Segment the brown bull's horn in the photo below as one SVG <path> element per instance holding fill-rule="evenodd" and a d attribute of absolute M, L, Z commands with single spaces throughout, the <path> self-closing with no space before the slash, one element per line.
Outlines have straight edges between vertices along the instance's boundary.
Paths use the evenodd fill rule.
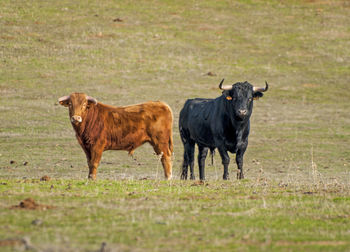
<path fill-rule="evenodd" d="M 70 96 L 62 96 L 64 97 L 60 97 L 58 100 L 60 104 L 61 103 L 68 100 L 69 98 L 70 100 Z"/>
<path fill-rule="evenodd" d="M 266 84 L 265 88 L 255 87 L 253 87 L 253 91 L 256 92 L 266 92 L 268 89 L 268 84 L 266 80 L 265 82 L 265 86 Z"/>
<path fill-rule="evenodd" d="M 222 90 L 231 90 L 232 88 L 232 84 L 230 87 L 229 85 L 223 86 L 222 85 L 224 81 L 224 80 L 223 78 L 219 85 L 219 88 Z"/>
<path fill-rule="evenodd" d="M 96 104 L 97 104 L 97 100 L 95 98 L 88 96 L 85 98 L 90 102 Z"/>

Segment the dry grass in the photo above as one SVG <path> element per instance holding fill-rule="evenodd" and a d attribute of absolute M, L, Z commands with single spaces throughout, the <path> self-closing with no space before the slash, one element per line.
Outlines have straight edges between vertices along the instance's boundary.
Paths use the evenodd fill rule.
<path fill-rule="evenodd" d="M 350 147 L 350 119 L 348 115 L 350 70 L 349 1 L 276 1 L 158 1 L 118 2 L 94 1 L 27 1 L 4 1 L 0 3 L 0 164 L 2 222 L 6 228 L 0 234 L 0 240 L 27 236 L 35 247 L 44 249 L 77 250 L 97 250 L 105 240 L 109 249 L 132 250 L 244 250 L 349 250 L 348 219 Z M 215 156 L 215 165 L 206 167 L 207 185 L 178 181 L 183 149 L 177 128 L 178 114 L 186 99 L 196 97 L 217 97 L 220 93 L 216 86 L 223 77 L 230 83 L 246 80 L 260 86 L 267 80 L 271 88 L 264 97 L 255 103 L 248 149 L 244 159 L 247 180 L 223 182 L 220 155 Z M 105 103 L 118 106 L 152 100 L 163 100 L 172 107 L 174 114 L 174 180 L 169 183 L 160 181 L 162 174 L 161 166 L 151 147 L 146 145 L 136 150 L 134 159 L 123 152 L 105 152 L 98 172 L 99 182 L 92 184 L 84 180 L 88 173 L 85 157 L 74 136 L 66 110 L 57 104 L 57 98 L 75 91 L 85 92 Z M 30 225 L 38 213 L 12 212 L 7 208 L 18 203 L 26 197 L 32 197 L 43 204 L 58 206 L 61 211 L 45 211 L 38 214 L 45 224 L 40 227 Z M 231 178 L 235 177 L 236 165 L 231 165 Z M 38 181 L 45 175 L 52 177 L 50 181 Z"/>

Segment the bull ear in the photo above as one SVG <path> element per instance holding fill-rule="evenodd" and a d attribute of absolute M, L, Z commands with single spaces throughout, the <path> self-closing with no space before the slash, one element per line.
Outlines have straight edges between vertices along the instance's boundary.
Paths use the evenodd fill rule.
<path fill-rule="evenodd" d="M 60 98 L 59 97 L 58 101 L 60 105 L 67 107 L 69 106 L 70 98 L 70 96 L 64 96 Z"/>
<path fill-rule="evenodd" d="M 268 90 L 269 86 L 266 80 L 265 82 L 265 88 L 255 87 L 253 87 L 253 96 L 254 100 L 256 100 L 262 97 L 263 95 L 262 91 L 263 92 L 266 92 Z"/>
<path fill-rule="evenodd" d="M 263 93 L 259 92 L 254 92 L 253 94 L 253 98 L 254 100 L 258 100 L 259 98 L 263 97 Z"/>
<path fill-rule="evenodd" d="M 88 96 L 86 98 L 88 102 L 89 105 L 96 105 L 97 104 L 97 100 L 95 98 Z"/>
<path fill-rule="evenodd" d="M 232 101 L 232 96 L 230 95 L 230 91 L 229 90 L 225 90 L 221 93 L 224 95 L 225 99 L 230 101 L 231 99 Z"/>

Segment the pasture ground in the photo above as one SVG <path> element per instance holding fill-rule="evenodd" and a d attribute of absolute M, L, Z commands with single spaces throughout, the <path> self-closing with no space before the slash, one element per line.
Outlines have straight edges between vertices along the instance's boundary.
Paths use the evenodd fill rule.
<path fill-rule="evenodd" d="M 1 204 L 2 212 L 0 219 L 3 227 L 0 234 L 4 238 L 29 238 L 28 246 L 39 251 L 76 251 L 77 249 L 85 251 L 98 251 L 104 241 L 109 251 L 219 251 L 280 250 L 297 251 L 303 250 L 312 251 L 322 250 L 337 251 L 348 250 L 350 245 L 350 235 L 349 231 L 350 217 L 349 213 L 350 191 L 349 185 L 334 182 L 330 183 L 305 184 L 296 182 L 287 184 L 262 179 L 254 181 L 210 181 L 205 183 L 178 180 L 169 182 L 154 180 L 100 180 L 96 182 L 81 180 L 56 179 L 48 181 L 41 181 L 37 179 L 25 180 L 1 180 Z M 38 203 L 53 207 L 46 210 L 10 209 L 10 207 L 29 197 L 33 198 Z"/>
<path fill-rule="evenodd" d="M 2 0 L 0 4 L 0 223 L 0 251 L 25 249 L 21 238 L 28 240 L 28 249 L 50 251 L 97 251 L 105 241 L 107 250 L 116 251 L 206 251 L 225 250 L 349 251 L 350 247 L 350 171 L 350 122 L 349 111 L 350 89 L 350 4 L 347 0 L 235 1 L 56 1 L 18 1 Z M 161 165 L 148 144 L 138 149 L 132 159 L 126 152 L 105 151 L 99 168 L 97 182 L 86 181 L 87 167 L 85 157 L 75 138 L 66 109 L 57 104 L 57 98 L 75 91 L 84 92 L 104 103 L 118 106 L 152 100 L 163 100 L 172 107 L 174 114 L 174 180 L 164 182 Z M 231 180 L 223 182 L 220 155 L 215 155 L 213 167 L 207 165 L 205 182 L 179 180 L 183 149 L 178 132 L 178 114 L 186 99 L 196 97 L 216 97 L 221 94 L 217 87 L 223 77 L 226 84 L 244 80 L 261 87 L 266 79 L 270 84 L 270 89 L 263 98 L 255 102 L 248 148 L 244 158 L 245 180 L 235 181 L 235 164 L 231 165 Z M 32 210 L 10 208 L 31 197 L 38 203 L 55 207 L 50 209 Z M 47 181 L 39 181 L 45 175 L 52 178 Z"/>

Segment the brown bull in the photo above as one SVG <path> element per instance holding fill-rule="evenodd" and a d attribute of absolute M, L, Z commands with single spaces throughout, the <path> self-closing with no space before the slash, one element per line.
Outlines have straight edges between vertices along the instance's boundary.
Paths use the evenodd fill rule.
<path fill-rule="evenodd" d="M 152 145 L 157 155 L 161 155 L 161 160 L 164 170 L 165 177 L 170 180 L 172 173 L 171 157 L 173 150 L 172 127 L 173 118 L 172 111 L 168 105 L 159 101 L 152 101 L 141 104 L 119 107 L 115 107 L 103 104 L 99 102 L 94 98 L 82 93 L 73 93 L 69 95 L 59 98 L 59 102 L 62 106 L 69 107 L 69 112 L 70 120 L 75 131 L 77 140 L 83 149 L 86 155 L 89 168 L 89 174 L 88 178 L 95 180 L 98 166 L 102 156 L 102 152 L 108 150 L 125 150 L 132 154 L 136 148 L 147 142 Z"/>

